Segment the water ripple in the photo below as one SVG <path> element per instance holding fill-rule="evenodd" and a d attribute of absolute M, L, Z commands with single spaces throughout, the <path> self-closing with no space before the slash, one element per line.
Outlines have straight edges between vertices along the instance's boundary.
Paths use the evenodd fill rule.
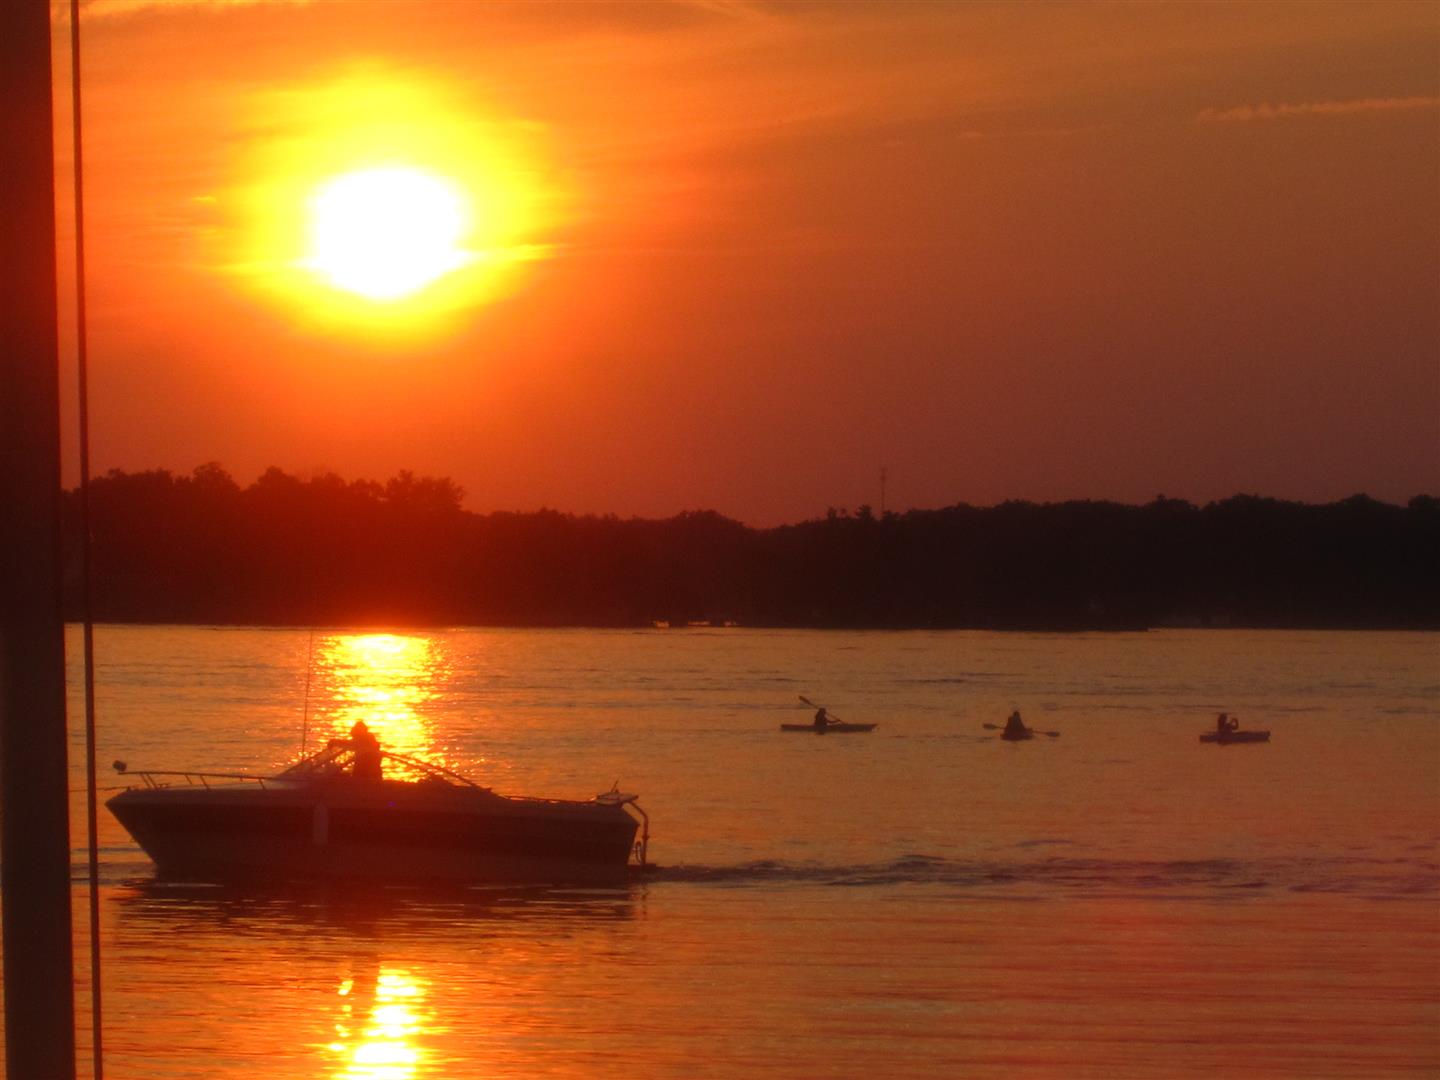
<path fill-rule="evenodd" d="M 1440 896 L 1440 865 L 1428 860 L 1333 858 L 1208 859 L 1160 861 L 1050 858 L 1027 861 L 961 860 L 912 853 L 888 862 L 842 865 L 764 860 L 728 865 L 682 864 L 657 868 L 648 879 L 656 883 L 690 883 L 744 885 L 820 884 L 850 886 L 937 885 L 982 891 L 998 886 L 1019 887 L 1059 895 L 1076 892 L 1169 895 L 1176 892 L 1255 893 L 1268 891 L 1319 892 L 1380 898 L 1400 896 L 1415 898 Z M 1061 839 L 1024 842 L 1020 847 L 1070 843 Z"/>

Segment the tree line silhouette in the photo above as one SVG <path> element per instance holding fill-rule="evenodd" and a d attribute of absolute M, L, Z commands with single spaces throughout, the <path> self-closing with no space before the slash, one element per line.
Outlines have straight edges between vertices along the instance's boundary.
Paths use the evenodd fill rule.
<path fill-rule="evenodd" d="M 477 514 L 462 509 L 462 490 L 450 480 L 401 473 L 383 483 L 326 475 L 303 480 L 273 467 L 245 488 L 213 462 L 182 476 L 163 470 L 111 472 L 91 482 L 92 610 L 97 621 L 315 625 L 630 626 L 724 619 L 751 626 L 980 628 L 1072 630 L 1188 625 L 1292 627 L 1440 627 L 1440 500 L 1423 494 L 1398 507 L 1359 495 L 1323 506 L 1241 495 L 1201 506 L 1162 496 L 1143 506 L 1088 501 L 947 508 L 875 515 L 868 506 L 776 528 L 754 529 L 710 511 L 688 512 L 660 521 L 550 511 Z M 68 611 L 79 614 L 79 497 L 73 490 L 65 500 Z"/>

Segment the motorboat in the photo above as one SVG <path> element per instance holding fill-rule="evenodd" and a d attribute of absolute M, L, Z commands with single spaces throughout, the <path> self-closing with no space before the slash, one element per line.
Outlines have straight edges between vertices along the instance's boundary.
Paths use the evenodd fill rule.
<path fill-rule="evenodd" d="M 161 878 L 197 881 L 355 879 L 434 883 L 606 883 L 623 881 L 646 863 L 650 824 L 636 797 L 614 789 L 586 801 L 501 795 L 456 772 L 412 757 L 338 738 L 276 775 L 129 770 L 122 761 L 114 767 L 136 783 L 106 802 L 109 809 L 154 862 Z"/>

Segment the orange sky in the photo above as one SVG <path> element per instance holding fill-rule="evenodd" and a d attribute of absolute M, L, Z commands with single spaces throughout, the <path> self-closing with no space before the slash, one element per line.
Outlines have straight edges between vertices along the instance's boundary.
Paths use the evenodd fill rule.
<path fill-rule="evenodd" d="M 1242 491 L 1321 502 L 1360 492 L 1399 501 L 1440 484 L 1440 4 L 529 4 L 346 2 L 198 3 L 115 0 L 85 7 L 85 103 L 94 469 L 189 468 L 217 459 L 245 484 L 267 466 L 379 479 L 403 468 L 455 478 L 473 510 L 540 508 L 653 516 L 706 507 L 760 525 L 880 501 L 879 468 L 888 466 L 890 510 L 1017 498 L 1211 499 Z M 285 200 L 369 137 L 397 138 L 492 191 L 490 266 L 465 290 L 438 291 L 398 328 L 355 305 L 331 306 L 275 268 L 298 219 Z M 64 21 L 57 15 L 57 83 L 68 85 Z"/>

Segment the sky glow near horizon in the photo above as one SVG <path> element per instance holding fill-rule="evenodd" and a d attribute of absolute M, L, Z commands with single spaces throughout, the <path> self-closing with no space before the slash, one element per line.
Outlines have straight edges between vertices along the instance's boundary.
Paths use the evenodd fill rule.
<path fill-rule="evenodd" d="M 881 501 L 891 510 L 1005 500 L 1216 498 L 1243 491 L 1318 502 L 1362 492 L 1396 501 L 1440 484 L 1440 5 L 593 4 L 125 3 L 83 9 L 93 467 L 189 469 L 215 459 L 245 482 L 268 467 L 383 479 L 403 469 L 455 478 L 473 510 L 540 508 L 654 517 L 707 507 L 760 526 Z M 408 169 L 462 194 L 463 232 L 422 254 L 384 254 L 361 288 L 334 287 L 359 261 L 342 239 L 327 271 L 311 246 L 315 194 L 342 176 Z M 57 146 L 67 144 L 68 28 L 56 19 Z"/>

